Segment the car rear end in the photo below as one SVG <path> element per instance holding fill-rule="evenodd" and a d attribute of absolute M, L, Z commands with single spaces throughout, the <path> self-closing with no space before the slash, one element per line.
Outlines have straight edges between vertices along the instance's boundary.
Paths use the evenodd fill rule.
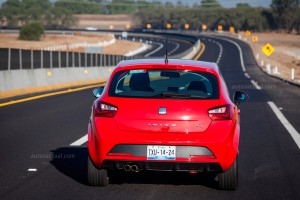
<path fill-rule="evenodd" d="M 239 136 L 239 121 L 237 108 L 229 98 L 225 83 L 220 76 L 216 65 L 202 62 L 174 60 L 165 63 L 161 60 L 148 62 L 142 60 L 140 61 L 120 63 L 111 76 L 101 96 L 94 102 L 89 127 L 88 141 L 89 155 L 94 166 L 98 169 L 117 169 L 134 172 L 145 170 L 174 171 L 186 171 L 191 173 L 206 172 L 212 172 L 221 173 L 229 170 L 235 162 L 238 150 Z"/>

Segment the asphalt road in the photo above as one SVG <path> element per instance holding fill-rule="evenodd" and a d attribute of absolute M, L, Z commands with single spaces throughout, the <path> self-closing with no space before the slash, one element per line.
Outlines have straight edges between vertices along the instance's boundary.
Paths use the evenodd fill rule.
<path fill-rule="evenodd" d="M 233 43 L 217 38 L 209 38 L 205 36 L 200 36 L 206 48 L 200 59 L 205 61 L 218 62 L 223 75 L 231 94 L 235 89 L 246 91 L 250 96 L 249 101 L 241 105 L 241 132 L 239 156 L 239 187 L 237 191 L 219 191 L 214 182 L 201 175 L 165 173 L 112 174 L 110 186 L 104 188 L 87 186 L 86 173 L 87 150 L 86 143 L 75 148 L 69 145 L 86 134 L 91 105 L 94 99 L 90 90 L 85 90 L 12 105 L 0 108 L 0 199 L 143 199 L 265 199 L 300 199 L 300 151 L 287 130 L 276 116 L 267 102 L 271 101 L 276 105 L 295 129 L 300 131 L 300 88 L 288 84 L 265 75 L 257 66 L 249 48 L 246 44 L 237 41 L 243 51 L 243 60 L 245 64 L 246 76 L 242 68 L 239 49 Z M 254 80 L 261 86 L 260 90 L 252 84 Z"/>
<path fill-rule="evenodd" d="M 133 41 L 138 41 L 151 44 L 152 46 L 150 49 L 140 54 L 140 56 L 145 56 L 146 58 L 157 57 L 161 57 L 165 55 L 166 49 L 166 38 L 162 36 L 163 37 L 154 37 L 154 38 L 139 36 L 131 36 L 126 39 Z M 181 38 L 172 37 L 168 37 L 167 45 L 168 51 L 168 56 L 176 55 L 181 53 L 189 49 L 192 44 L 192 43 Z"/>

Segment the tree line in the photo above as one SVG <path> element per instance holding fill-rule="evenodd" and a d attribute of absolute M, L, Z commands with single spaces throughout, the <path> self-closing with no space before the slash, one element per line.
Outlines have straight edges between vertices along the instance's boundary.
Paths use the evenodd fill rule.
<path fill-rule="evenodd" d="M 67 27 L 76 23 L 76 18 L 73 17 L 73 13 L 67 9 L 61 7 L 56 4 L 52 4 L 49 0 L 8 0 L 2 4 L 0 11 L 0 20 L 2 26 L 5 25 L 11 27 L 22 26 L 31 23 L 35 22 L 39 22 L 48 27 L 54 28 Z"/>
<path fill-rule="evenodd" d="M 224 30 L 228 30 L 232 26 L 237 30 L 267 31 L 294 32 L 300 33 L 300 0 L 273 0 L 269 8 L 258 7 L 252 7 L 245 3 L 238 3 L 235 8 L 225 8 L 216 0 L 202 0 L 199 4 L 189 5 L 180 0 L 176 3 L 168 2 L 163 3 L 159 1 L 131 0 L 58 0 L 52 3 L 48 0 L 7 0 L 2 6 L 0 10 L 0 23 L 10 26 L 23 25 L 36 21 L 42 22 L 47 27 L 55 28 L 68 27 L 76 23 L 76 19 L 72 14 L 129 14 L 134 16 L 137 21 L 136 28 L 147 28 L 146 24 L 151 24 L 151 28 L 158 29 L 166 29 L 166 24 L 171 24 L 171 29 L 183 29 L 185 24 L 189 24 L 189 29 L 196 30 L 201 30 L 202 25 L 206 25 L 208 29 L 213 30 L 217 29 L 218 25 L 222 25 Z"/>
<path fill-rule="evenodd" d="M 258 32 L 267 31 L 287 32 L 288 33 L 295 32 L 300 34 L 300 7 L 299 0 L 273 0 L 269 8 L 259 7 L 252 7 L 245 3 L 238 3 L 235 8 L 224 8 L 215 0 L 203 0 L 200 5 L 195 5 L 191 8 L 184 5 L 175 5 L 170 4 L 158 7 L 151 7 L 141 10 L 134 15 L 140 20 L 138 27 L 147 28 L 147 24 L 151 24 L 151 28 L 158 29 L 167 29 L 167 24 L 171 24 L 171 29 L 184 29 L 186 24 L 188 24 L 190 30 L 202 30 L 202 25 L 206 25 L 207 30 L 217 30 L 219 25 L 222 25 L 223 30 L 228 30 L 232 25 L 236 31 L 243 30 L 250 30 Z"/>

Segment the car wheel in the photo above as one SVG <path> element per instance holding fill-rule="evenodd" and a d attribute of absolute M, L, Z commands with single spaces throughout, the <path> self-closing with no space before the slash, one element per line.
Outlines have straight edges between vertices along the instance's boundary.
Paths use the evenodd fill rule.
<path fill-rule="evenodd" d="M 230 169 L 222 173 L 218 174 L 218 176 L 219 188 L 222 190 L 236 190 L 238 186 L 238 159 L 237 157 L 235 161 L 233 164 L 230 168 Z"/>
<path fill-rule="evenodd" d="M 92 186 L 106 186 L 108 185 L 108 181 L 107 170 L 105 169 L 100 169 L 96 168 L 92 161 L 91 160 L 89 156 L 88 157 L 88 184 Z"/>

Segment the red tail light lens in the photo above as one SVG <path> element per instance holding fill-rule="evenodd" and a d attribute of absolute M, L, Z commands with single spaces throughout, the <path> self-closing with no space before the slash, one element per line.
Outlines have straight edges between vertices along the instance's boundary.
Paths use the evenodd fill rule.
<path fill-rule="evenodd" d="M 117 112 L 118 108 L 116 106 L 106 103 L 99 101 L 101 102 L 97 102 L 95 107 L 94 112 L 95 116 L 100 117 L 104 117 L 113 118 Z"/>
<path fill-rule="evenodd" d="M 228 105 L 222 105 L 224 106 L 220 106 L 212 108 L 208 110 L 209 115 L 212 120 L 230 120 L 232 119 L 233 109 L 232 111 L 232 106 Z"/>

